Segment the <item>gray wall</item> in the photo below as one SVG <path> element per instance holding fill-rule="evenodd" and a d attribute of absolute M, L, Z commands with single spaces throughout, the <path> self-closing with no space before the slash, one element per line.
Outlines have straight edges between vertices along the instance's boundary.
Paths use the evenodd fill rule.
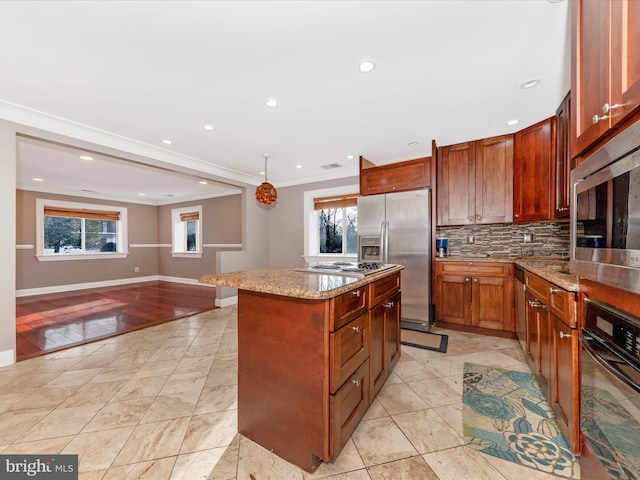
<path fill-rule="evenodd" d="M 205 248 L 201 259 L 173 258 L 170 247 L 158 247 L 158 245 L 171 245 L 171 209 L 185 206 L 203 205 L 203 244 L 240 244 L 242 240 L 241 223 L 241 200 L 239 194 L 157 207 L 153 206 L 27 191 L 16 190 L 17 229 L 16 240 L 17 245 L 33 245 L 34 249 L 21 249 L 16 251 L 16 286 L 18 290 L 104 281 L 110 281 L 160 275 L 164 276 L 196 280 L 201 276 L 215 271 L 216 248 Z M 133 244 L 127 257 L 122 259 L 98 260 L 52 261 L 42 262 L 36 258 L 36 198 L 41 198 L 83 203 L 122 206 L 127 207 L 128 225 L 128 244 Z M 135 244 L 148 246 L 136 247 Z"/>
<path fill-rule="evenodd" d="M 16 197 L 15 193 L 16 177 L 16 148 L 15 129 L 4 122 L 0 122 L 0 167 L 2 171 L 0 178 L 0 203 L 4 208 L 0 208 L 0 219 L 3 232 L 0 236 L 0 272 L 2 272 L 2 279 L 0 289 L 0 366 L 15 362 L 15 315 L 16 309 L 15 292 L 16 251 L 15 247 L 16 231 Z"/>
<path fill-rule="evenodd" d="M 202 205 L 202 242 L 204 246 L 201 259 L 191 259 L 171 256 L 171 248 L 161 247 L 158 252 L 158 274 L 164 276 L 197 279 L 203 275 L 216 272 L 216 254 L 221 248 L 209 247 L 205 245 L 224 244 L 242 244 L 242 213 L 241 194 L 227 196 L 168 205 L 158 207 L 158 244 L 171 244 L 171 209 Z"/>
<path fill-rule="evenodd" d="M 357 176 L 340 179 L 293 186 L 278 189 L 278 198 L 277 205 L 269 211 L 269 262 L 271 266 L 277 266 L 300 265 L 304 263 L 304 213 L 303 196 L 306 191 L 337 187 L 348 185 L 359 185 L 359 180 Z"/>

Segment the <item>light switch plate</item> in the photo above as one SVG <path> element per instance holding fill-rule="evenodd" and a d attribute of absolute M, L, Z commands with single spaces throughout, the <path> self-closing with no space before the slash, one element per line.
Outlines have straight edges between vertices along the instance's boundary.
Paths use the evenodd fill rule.
<path fill-rule="evenodd" d="M 529 233 L 525 233 L 523 236 L 523 242 L 526 243 L 532 243 L 533 239 L 533 234 Z"/>

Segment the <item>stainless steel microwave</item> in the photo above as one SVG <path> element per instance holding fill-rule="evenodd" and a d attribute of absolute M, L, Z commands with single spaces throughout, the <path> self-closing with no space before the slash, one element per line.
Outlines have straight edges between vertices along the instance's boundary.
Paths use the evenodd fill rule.
<path fill-rule="evenodd" d="M 578 276 L 640 294 L 640 120 L 621 133 L 586 159 L 571 172 L 572 194 L 570 258 L 570 270 Z"/>

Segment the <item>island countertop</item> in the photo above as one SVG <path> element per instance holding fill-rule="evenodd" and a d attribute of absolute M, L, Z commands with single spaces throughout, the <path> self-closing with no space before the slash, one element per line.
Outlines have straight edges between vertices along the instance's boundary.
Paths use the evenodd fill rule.
<path fill-rule="evenodd" d="M 368 284 L 404 269 L 403 265 L 395 265 L 379 272 L 360 277 L 329 274 L 308 273 L 295 271 L 295 267 L 279 267 L 205 275 L 200 278 L 199 282 L 208 284 L 276 295 L 307 299 L 326 299 L 334 297 Z"/>

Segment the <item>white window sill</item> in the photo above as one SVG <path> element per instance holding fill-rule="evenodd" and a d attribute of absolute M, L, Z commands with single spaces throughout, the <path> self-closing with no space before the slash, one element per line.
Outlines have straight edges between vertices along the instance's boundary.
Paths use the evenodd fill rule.
<path fill-rule="evenodd" d="M 122 252 L 118 253 L 104 253 L 82 254 L 59 254 L 35 255 L 39 261 L 56 261 L 79 260 L 112 259 L 119 259 L 126 258 L 129 253 L 127 252 Z"/>
<path fill-rule="evenodd" d="M 172 257 L 177 258 L 198 258 L 198 259 L 202 257 L 202 253 L 198 252 L 189 253 L 185 252 L 184 253 L 176 252 L 172 252 Z"/>

